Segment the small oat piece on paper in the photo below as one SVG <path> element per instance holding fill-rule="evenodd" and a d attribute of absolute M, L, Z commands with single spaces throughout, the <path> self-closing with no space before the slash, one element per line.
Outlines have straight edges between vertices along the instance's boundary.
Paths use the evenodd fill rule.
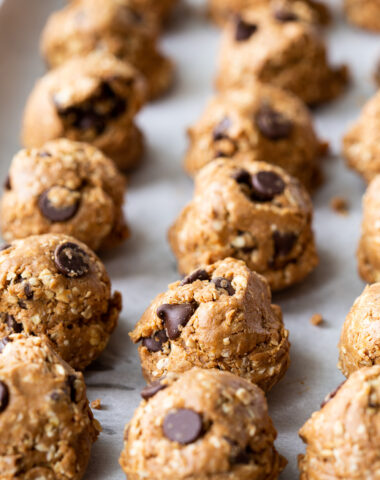
<path fill-rule="evenodd" d="M 315 313 L 310 319 L 310 323 L 315 326 L 320 326 L 323 322 L 323 316 L 319 313 Z"/>
<path fill-rule="evenodd" d="M 100 410 L 102 406 L 101 404 L 101 400 L 100 399 L 96 399 L 92 401 L 90 405 L 91 405 L 91 408 L 96 410 Z"/>
<path fill-rule="evenodd" d="M 346 198 L 345 198 L 341 196 L 336 196 L 331 199 L 330 204 L 331 208 L 337 213 L 341 215 L 347 215 L 349 210 L 349 206 Z"/>

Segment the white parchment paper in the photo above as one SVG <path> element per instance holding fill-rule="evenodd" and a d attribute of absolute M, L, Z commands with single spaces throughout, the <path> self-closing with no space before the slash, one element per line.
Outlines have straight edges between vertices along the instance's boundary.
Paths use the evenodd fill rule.
<path fill-rule="evenodd" d="M 181 166 L 186 144 L 185 130 L 202 112 L 206 100 L 212 93 L 212 81 L 215 71 L 219 32 L 204 17 L 202 1 L 187 3 L 180 9 L 173 25 L 163 40 L 163 47 L 177 64 L 177 79 L 175 89 L 167 97 L 146 107 L 138 118 L 147 138 L 147 153 L 144 165 L 131 179 L 127 196 L 126 211 L 133 234 L 126 244 L 103 258 L 116 288 L 123 293 L 124 307 L 119 326 L 107 350 L 85 375 L 90 401 L 101 397 L 103 408 L 95 413 L 105 430 L 95 445 L 86 480 L 120 480 L 124 478 L 118 464 L 124 425 L 130 418 L 139 402 L 139 392 L 143 384 L 136 348 L 129 342 L 128 333 L 155 295 L 166 288 L 168 283 L 177 279 L 175 263 L 166 241 L 167 228 L 192 194 L 192 183 L 184 174 Z M 298 477 L 296 457 L 304 448 L 296 433 L 330 390 L 334 389 L 343 378 L 337 369 L 337 344 L 342 323 L 355 298 L 361 293 L 364 285 L 357 276 L 355 252 L 360 231 L 361 199 L 365 187 L 361 180 L 345 167 L 339 155 L 342 134 L 357 116 L 362 105 L 375 91 L 371 76 L 380 48 L 380 37 L 350 28 L 344 23 L 338 1 L 330 1 L 335 9 L 335 24 L 326 33 L 333 61 L 350 63 L 353 75 L 353 82 L 347 94 L 335 102 L 314 112 L 319 135 L 331 142 L 332 156 L 326 163 L 326 183 L 314 197 L 315 211 L 315 230 L 321 259 L 320 266 L 303 284 L 273 298 L 283 309 L 286 326 L 290 331 L 292 364 L 286 376 L 269 395 L 270 411 L 279 433 L 277 447 L 290 463 L 280 479 L 293 480 Z M 4 179 L 13 154 L 18 150 L 21 118 L 24 104 L 36 78 L 45 71 L 38 53 L 39 34 L 49 13 L 65 4 L 64 0 L 5 0 L 0 12 L 0 180 Z M 330 209 L 329 202 L 334 195 L 342 195 L 349 199 L 351 213 L 346 217 L 339 216 Z M 308 320 L 318 311 L 327 319 L 322 327 L 313 327 Z"/>

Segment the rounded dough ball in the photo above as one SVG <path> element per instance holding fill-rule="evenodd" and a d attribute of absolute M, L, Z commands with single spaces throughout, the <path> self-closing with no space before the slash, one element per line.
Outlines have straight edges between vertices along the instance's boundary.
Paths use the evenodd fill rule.
<path fill-rule="evenodd" d="M 344 8 L 346 15 L 348 21 L 353 24 L 361 28 L 374 31 L 376 32 L 380 32 L 380 4 L 378 0 L 344 0 Z"/>
<path fill-rule="evenodd" d="M 139 350 L 143 372 L 146 379 L 150 381 L 163 376 L 170 372 L 182 372 L 195 366 L 209 369 L 214 368 L 229 371 L 251 381 L 267 391 L 283 377 L 289 365 L 289 350 L 288 331 L 284 328 L 281 309 L 276 305 L 271 305 L 271 292 L 264 278 L 249 270 L 243 262 L 229 258 L 194 272 L 180 282 L 170 285 L 168 291 L 157 296 L 143 315 L 131 335 L 132 340 L 136 343 L 142 341 Z"/>
<path fill-rule="evenodd" d="M 349 166 L 356 171 L 368 182 L 372 180 L 377 174 L 380 174 L 380 91 L 373 98 L 369 100 L 363 108 L 360 116 L 358 120 L 345 135 L 343 141 L 343 153 Z"/>
<path fill-rule="evenodd" d="M 343 326 L 339 346 L 340 353 L 338 366 L 344 375 L 348 376 L 362 367 L 376 364 L 380 364 L 380 282 L 366 287 L 362 294 L 357 298 L 348 315 Z"/>
<path fill-rule="evenodd" d="M 359 272 L 364 281 L 369 283 L 380 282 L 380 175 L 378 175 L 371 182 L 363 198 L 363 209 L 362 232 L 357 255 L 358 261 Z"/>
<path fill-rule="evenodd" d="M 215 370 L 192 369 L 177 378 L 170 376 L 163 380 L 161 385 L 149 387 L 150 393 L 142 392 L 146 400 L 141 403 L 125 431 L 125 443 L 120 459 L 120 463 L 129 480 L 141 480 L 147 478 L 151 480 L 185 479 L 200 480 L 276 480 L 287 462 L 274 449 L 276 432 L 269 416 L 265 396 L 259 388 L 247 381 L 229 373 Z"/>
<path fill-rule="evenodd" d="M 244 260 L 249 268 L 264 276 L 273 290 L 280 290 L 303 280 L 316 266 L 318 261 L 311 224 L 312 218 L 312 204 L 307 192 L 298 181 L 279 168 L 263 162 L 242 161 L 233 163 L 228 160 L 216 160 L 202 169 L 195 179 L 195 191 L 193 199 L 182 211 L 169 232 L 169 240 L 181 273 L 187 274 L 201 266 L 210 264 L 227 257 L 232 257 Z"/>
<path fill-rule="evenodd" d="M 329 101 L 341 94 L 348 81 L 348 71 L 346 66 L 332 67 L 328 64 L 326 47 L 316 29 L 308 23 L 297 20 L 291 21 L 278 20 L 271 8 L 267 8 L 247 10 L 238 17 L 229 21 L 223 33 L 219 58 L 219 71 L 216 82 L 218 89 L 224 91 L 233 88 L 251 88 L 255 81 L 272 84 L 276 86 L 290 91 L 299 97 L 307 104 L 314 105 Z"/>
<path fill-rule="evenodd" d="M 153 11 L 149 12 L 136 5 L 136 0 L 78 0 L 69 3 L 65 8 L 51 15 L 43 32 L 41 40 L 41 50 L 43 56 L 50 67 L 56 67 L 63 64 L 76 55 L 85 56 L 94 51 L 102 51 L 109 52 L 128 64 L 132 64 L 146 79 L 149 97 L 154 98 L 165 92 L 172 82 L 173 70 L 172 63 L 157 50 L 157 38 Z"/>
<path fill-rule="evenodd" d="M 6 480 L 16 479 L 21 480 L 41 479 L 50 480 L 79 480 L 83 478 L 89 459 L 92 444 L 96 439 L 100 430 L 98 422 L 94 419 L 87 400 L 85 383 L 82 374 L 75 371 L 58 356 L 44 339 L 37 337 L 25 337 L 21 335 L 12 335 L 0 342 L 0 463 L 1 479 Z"/>
<path fill-rule="evenodd" d="M 300 430 L 300 436 L 306 444 L 306 454 L 299 457 L 300 480 L 350 480 L 377 479 L 380 468 L 379 446 L 380 442 L 380 366 L 366 367 L 353 373 L 345 383 L 329 396 L 322 406 L 321 410 L 314 413 Z"/>
<path fill-rule="evenodd" d="M 24 332 L 30 335 L 46 335 L 51 341 L 57 353 L 75 369 L 83 369 L 99 356 L 106 346 L 111 334 L 115 328 L 121 307 L 121 295 L 117 292 L 111 295 L 111 283 L 104 266 L 96 255 L 84 244 L 69 236 L 60 234 L 47 234 L 14 241 L 9 245 L 4 245 L 0 253 L 0 339 L 10 334 Z"/>
<path fill-rule="evenodd" d="M 85 143 L 74 142 L 66 139 L 59 139 L 47 143 L 40 148 L 22 150 L 13 158 L 0 207 L 1 227 L 4 239 L 8 242 L 18 238 L 24 238 L 31 235 L 49 233 L 64 233 L 72 236 L 85 243 L 94 250 L 107 247 L 111 248 L 127 238 L 128 232 L 122 211 L 125 181 L 112 162 L 97 149 Z"/>
<path fill-rule="evenodd" d="M 104 52 L 95 52 L 83 58 L 73 58 L 60 67 L 48 73 L 37 82 L 28 100 L 24 114 L 22 140 L 26 148 L 42 147 L 47 141 L 63 137 L 76 141 L 87 142 L 98 148 L 115 162 L 118 167 L 123 170 L 132 168 L 140 162 L 143 149 L 142 134 L 133 123 L 134 117 L 143 103 L 144 95 L 144 81 L 133 67 Z"/>
<path fill-rule="evenodd" d="M 321 156 L 326 153 L 327 145 L 319 141 L 314 130 L 311 116 L 305 105 L 297 98 L 291 94 L 273 86 L 256 83 L 251 89 L 223 92 L 210 101 L 199 121 L 189 130 L 190 146 L 185 161 L 185 169 L 192 175 L 208 163 L 218 158 L 225 157 L 233 162 L 242 157 L 258 161 L 264 161 L 282 167 L 290 174 L 298 178 L 308 190 L 314 190 L 322 181 Z"/>

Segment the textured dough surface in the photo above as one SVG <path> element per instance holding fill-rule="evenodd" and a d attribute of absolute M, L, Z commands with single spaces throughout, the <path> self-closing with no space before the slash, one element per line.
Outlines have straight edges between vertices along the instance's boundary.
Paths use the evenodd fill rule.
<path fill-rule="evenodd" d="M 378 32 L 380 31 L 380 4 L 378 0 L 344 0 L 344 7 L 347 19 L 351 23 L 361 28 Z"/>

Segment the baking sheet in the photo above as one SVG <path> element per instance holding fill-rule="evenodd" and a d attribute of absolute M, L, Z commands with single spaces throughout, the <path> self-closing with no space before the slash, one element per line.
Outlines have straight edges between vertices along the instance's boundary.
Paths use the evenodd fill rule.
<path fill-rule="evenodd" d="M 166 241 L 166 231 L 182 207 L 192 196 L 192 182 L 183 173 L 181 165 L 186 145 L 185 128 L 197 119 L 211 93 L 218 49 L 219 31 L 205 20 L 202 1 L 190 1 L 179 10 L 174 23 L 163 40 L 163 48 L 177 63 L 177 79 L 175 88 L 167 97 L 145 108 L 138 120 L 146 135 L 148 146 L 144 166 L 132 177 L 128 190 L 126 212 L 133 234 L 126 244 L 103 257 L 115 288 L 123 292 L 124 304 L 119 326 L 106 351 L 85 375 L 90 399 L 102 398 L 102 410 L 93 412 L 103 425 L 103 433 L 94 446 L 86 480 L 122 480 L 124 476 L 118 464 L 124 425 L 131 417 L 140 400 L 139 392 L 143 384 L 136 348 L 129 342 L 128 333 L 156 294 L 166 289 L 168 283 L 177 279 L 175 263 Z M 347 94 L 335 102 L 314 112 L 317 130 L 332 146 L 332 156 L 326 163 L 326 183 L 313 198 L 315 206 L 315 230 L 321 259 L 320 266 L 304 283 L 274 297 L 275 302 L 281 305 L 291 341 L 291 366 L 286 376 L 269 395 L 270 412 L 279 433 L 276 447 L 288 459 L 289 465 L 281 476 L 281 480 L 294 480 L 298 475 L 296 457 L 304 448 L 296 432 L 329 392 L 341 382 L 342 377 L 337 368 L 337 344 L 342 323 L 351 305 L 364 287 L 356 272 L 355 252 L 360 232 L 361 198 L 365 187 L 361 180 L 346 169 L 339 155 L 341 135 L 357 116 L 364 101 L 375 92 L 371 74 L 380 51 L 380 37 L 359 31 L 345 25 L 338 8 L 340 0 L 332 1 L 336 17 L 334 26 L 327 31 L 331 57 L 336 62 L 348 62 L 352 68 L 353 82 Z M 4 180 L 13 154 L 18 150 L 21 117 L 26 98 L 36 78 L 45 71 L 38 53 L 39 34 L 49 13 L 65 4 L 64 0 L 5 0 L 0 12 L 0 181 Z M 346 217 L 339 216 L 329 208 L 330 198 L 340 194 L 349 200 L 351 213 Z M 326 320 L 322 327 L 311 326 L 309 318 L 319 311 Z"/>

